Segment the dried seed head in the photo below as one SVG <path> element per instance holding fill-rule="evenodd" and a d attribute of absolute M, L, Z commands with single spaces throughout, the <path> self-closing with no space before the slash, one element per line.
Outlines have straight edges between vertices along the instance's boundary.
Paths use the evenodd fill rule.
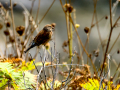
<path fill-rule="evenodd" d="M 67 47 L 68 43 L 68 41 L 64 41 L 62 47 Z"/>
<path fill-rule="evenodd" d="M 10 27 L 11 26 L 10 22 L 7 22 L 6 25 L 6 27 Z"/>
<path fill-rule="evenodd" d="M 100 56 L 99 55 L 99 48 L 98 50 L 94 50 L 93 53 L 95 56 L 96 57 Z"/>
<path fill-rule="evenodd" d="M 30 57 L 28 57 L 28 61 L 32 61 L 34 60 Z"/>
<path fill-rule="evenodd" d="M 118 55 L 120 53 L 119 49 L 117 52 Z"/>
<path fill-rule="evenodd" d="M 113 90 L 115 89 L 115 85 L 111 84 L 113 85 L 111 85 L 112 89 Z M 120 88 L 119 87 L 119 89 L 120 89 Z"/>
<path fill-rule="evenodd" d="M 104 65 L 106 69 L 107 66 L 107 63 L 105 61 Z"/>
<path fill-rule="evenodd" d="M 9 36 L 9 39 L 11 43 L 15 42 L 15 40 L 13 36 Z"/>
<path fill-rule="evenodd" d="M 73 10 L 73 6 L 72 6 L 69 4 L 65 4 L 64 6 L 66 10 L 66 12 L 67 12 L 71 13 Z"/>
<path fill-rule="evenodd" d="M 109 80 L 105 79 L 103 81 L 107 86 L 108 81 Z"/>
<path fill-rule="evenodd" d="M 25 27 L 23 26 L 20 26 L 16 27 L 16 30 L 19 35 L 22 36 L 25 30 Z"/>
<path fill-rule="evenodd" d="M 2 5 L 0 2 L 0 7 L 1 9 Z"/>
<path fill-rule="evenodd" d="M 87 78 L 91 78 L 91 74 L 89 74 L 88 73 Z"/>
<path fill-rule="evenodd" d="M 53 28 L 54 27 L 57 25 L 54 23 L 51 24 Z"/>
<path fill-rule="evenodd" d="M 14 7 L 18 4 L 16 3 L 14 3 L 13 6 Z"/>
<path fill-rule="evenodd" d="M 3 26 L 0 22 L 0 31 L 3 27 Z"/>
<path fill-rule="evenodd" d="M 113 77 L 111 75 L 110 80 L 111 81 L 113 81 Z"/>
<path fill-rule="evenodd" d="M 105 16 L 105 19 L 108 19 L 108 16 Z"/>
<path fill-rule="evenodd" d="M 88 34 L 90 29 L 87 27 L 85 27 L 84 30 L 86 34 Z"/>
<path fill-rule="evenodd" d="M 47 43 L 45 46 L 46 49 L 48 50 L 50 47 L 50 43 Z"/>
<path fill-rule="evenodd" d="M 92 58 L 92 54 L 90 52 L 89 57 Z"/>
<path fill-rule="evenodd" d="M 94 73 L 93 77 L 94 79 L 98 79 L 98 78 Z"/>
<path fill-rule="evenodd" d="M 10 34 L 8 29 L 6 30 L 4 30 L 4 34 L 7 36 Z"/>
<path fill-rule="evenodd" d="M 21 45 L 24 45 L 24 41 L 21 41 Z"/>

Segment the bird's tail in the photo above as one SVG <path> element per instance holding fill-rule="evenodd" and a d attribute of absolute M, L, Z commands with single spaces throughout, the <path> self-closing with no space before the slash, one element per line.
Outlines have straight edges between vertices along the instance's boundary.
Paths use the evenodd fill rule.
<path fill-rule="evenodd" d="M 23 52 L 25 53 L 31 49 L 32 48 L 36 46 L 37 45 L 33 42 L 32 41 L 32 45 L 30 45 L 28 49 Z"/>

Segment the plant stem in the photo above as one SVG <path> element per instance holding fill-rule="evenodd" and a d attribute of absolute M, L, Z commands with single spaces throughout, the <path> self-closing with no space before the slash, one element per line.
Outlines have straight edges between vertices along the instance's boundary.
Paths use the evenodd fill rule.
<path fill-rule="evenodd" d="M 13 11 L 12 0 L 10 0 L 11 13 L 12 20 L 13 32 L 14 37 L 15 41 L 15 45 L 17 52 L 17 56 L 20 57 L 19 51 L 17 45 L 16 36 L 15 29 L 14 18 Z"/>

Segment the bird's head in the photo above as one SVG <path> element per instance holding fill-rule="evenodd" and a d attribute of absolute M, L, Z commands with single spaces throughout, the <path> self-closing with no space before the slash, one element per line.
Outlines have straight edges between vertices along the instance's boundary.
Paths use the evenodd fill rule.
<path fill-rule="evenodd" d="M 43 30 L 47 32 L 51 32 L 53 29 L 53 27 L 49 24 L 47 25 L 45 25 L 43 29 Z"/>
<path fill-rule="evenodd" d="M 49 24 L 45 25 L 43 29 L 45 31 L 49 32 L 54 31 L 56 24 L 54 23 L 50 24 L 52 25 Z"/>

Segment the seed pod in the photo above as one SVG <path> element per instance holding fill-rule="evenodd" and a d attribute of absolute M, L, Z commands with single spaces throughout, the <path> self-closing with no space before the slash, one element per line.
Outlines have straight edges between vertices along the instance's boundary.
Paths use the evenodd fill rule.
<path fill-rule="evenodd" d="M 62 47 L 67 47 L 68 43 L 67 41 L 64 41 Z"/>
<path fill-rule="evenodd" d="M 95 56 L 96 57 L 100 56 L 99 55 L 99 49 L 95 50 L 94 49 L 93 53 Z"/>
<path fill-rule="evenodd" d="M 105 19 L 108 19 L 108 16 L 105 16 Z"/>
<path fill-rule="evenodd" d="M 86 34 L 88 34 L 90 29 L 87 27 L 85 27 L 84 30 Z"/>
<path fill-rule="evenodd" d="M 113 81 L 113 77 L 111 75 L 110 80 L 111 81 Z"/>
<path fill-rule="evenodd" d="M 6 25 L 6 27 L 10 27 L 11 26 L 10 22 L 7 22 Z"/>
<path fill-rule="evenodd" d="M 93 77 L 94 79 L 98 79 L 98 78 L 94 73 Z"/>
<path fill-rule="evenodd" d="M 54 27 L 57 25 L 54 23 L 51 24 L 53 28 Z"/>
<path fill-rule="evenodd" d="M 18 4 L 16 3 L 14 3 L 13 6 L 14 7 Z"/>
<path fill-rule="evenodd" d="M 23 26 L 20 26 L 16 27 L 16 30 L 19 35 L 22 36 L 25 30 L 25 27 Z"/>
<path fill-rule="evenodd" d="M 118 55 L 120 53 L 119 49 L 117 52 Z"/>
<path fill-rule="evenodd" d="M 73 6 L 72 6 L 69 4 L 65 4 L 64 6 L 66 10 L 66 12 L 67 12 L 71 13 L 73 10 Z"/>
<path fill-rule="evenodd" d="M 0 2 L 0 7 L 1 9 L 2 5 Z"/>
<path fill-rule="evenodd" d="M 24 41 L 21 41 L 21 45 L 24 45 Z"/>
<path fill-rule="evenodd" d="M 15 38 L 14 40 L 13 36 L 9 36 L 9 39 L 11 43 L 15 42 Z"/>
<path fill-rule="evenodd" d="M 8 29 L 6 30 L 4 30 L 4 34 L 7 36 L 10 34 Z"/>

